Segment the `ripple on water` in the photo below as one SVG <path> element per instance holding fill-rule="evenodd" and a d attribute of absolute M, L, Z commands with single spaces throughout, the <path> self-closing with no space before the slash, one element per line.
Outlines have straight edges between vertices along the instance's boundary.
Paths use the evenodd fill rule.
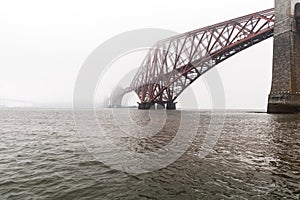
<path fill-rule="evenodd" d="M 163 169 L 142 175 L 132 175 L 111 169 L 99 161 L 94 159 L 84 147 L 77 135 L 71 112 L 67 111 L 1 111 L 0 120 L 0 199 L 127 199 L 284 199 L 300 199 L 300 115 L 274 115 L 243 113 L 227 113 L 222 133 L 217 144 L 206 158 L 201 159 L 197 156 L 205 135 L 208 130 L 209 114 L 202 114 L 199 124 L 198 134 L 189 150 L 175 162 Z M 149 139 L 137 140 L 127 136 L 119 139 L 119 144 L 133 151 L 141 152 L 141 153 L 158 149 L 170 142 L 178 129 L 178 122 L 175 126 L 166 126 L 156 135 Z M 104 110 L 97 115 L 105 130 L 116 135 L 119 128 L 113 126 L 113 116 L 109 110 Z M 139 121 L 140 125 L 149 123 L 147 115 L 143 112 L 132 110 L 133 119 Z M 180 111 L 174 111 L 171 115 L 172 121 L 180 119 Z M 131 127 L 125 127 L 132 131 L 136 130 Z M 120 126 L 128 126 L 126 123 Z M 108 147 L 106 154 L 110 152 Z"/>

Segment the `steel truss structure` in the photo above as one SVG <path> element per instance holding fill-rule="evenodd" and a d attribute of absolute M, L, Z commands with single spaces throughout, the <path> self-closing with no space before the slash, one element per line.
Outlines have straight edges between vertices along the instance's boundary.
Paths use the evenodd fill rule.
<path fill-rule="evenodd" d="M 260 42 L 273 36 L 274 31 L 275 13 L 274 8 L 262 11 L 199 29 L 172 37 L 159 41 L 155 45 L 148 53 L 131 83 L 130 88 L 135 91 L 140 99 L 141 103 L 161 103 L 174 102 L 183 91 L 198 78 L 218 64 L 239 52 Z"/>

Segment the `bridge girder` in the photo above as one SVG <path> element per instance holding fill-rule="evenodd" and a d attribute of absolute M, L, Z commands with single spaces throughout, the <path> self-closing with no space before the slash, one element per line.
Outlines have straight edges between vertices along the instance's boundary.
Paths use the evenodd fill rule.
<path fill-rule="evenodd" d="M 183 91 L 198 78 L 218 64 L 237 53 L 266 39 L 273 36 L 274 29 L 275 15 L 274 9 L 270 9 L 251 14 L 199 29 L 172 37 L 159 41 L 155 45 L 148 53 L 131 83 L 131 88 L 136 92 L 142 103 L 147 102 L 155 103 L 158 102 L 174 102 Z"/>

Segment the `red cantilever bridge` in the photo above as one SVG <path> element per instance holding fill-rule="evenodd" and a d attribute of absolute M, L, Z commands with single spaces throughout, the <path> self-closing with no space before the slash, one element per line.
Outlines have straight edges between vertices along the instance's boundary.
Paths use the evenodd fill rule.
<path fill-rule="evenodd" d="M 139 109 L 148 109 L 155 104 L 157 104 L 168 109 L 176 109 L 175 101 L 184 90 L 198 78 L 218 64 L 241 51 L 250 47 L 273 36 L 274 32 L 275 14 L 274 8 L 251 14 L 206 27 L 158 41 L 148 53 L 131 83 L 130 87 L 124 92 L 135 91 L 140 100 Z"/>

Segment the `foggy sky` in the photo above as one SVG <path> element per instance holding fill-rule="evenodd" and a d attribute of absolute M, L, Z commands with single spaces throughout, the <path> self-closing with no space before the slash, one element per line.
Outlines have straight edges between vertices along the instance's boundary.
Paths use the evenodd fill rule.
<path fill-rule="evenodd" d="M 224 1 L 192 0 L 178 1 L 180 0 L 166 1 L 157 0 L 147 1 L 134 0 L 122 1 L 111 0 L 107 1 L 67 1 L 14 0 L 0 2 L 0 52 L 1 56 L 0 63 L 0 97 L 44 103 L 71 103 L 72 99 L 74 83 L 81 66 L 89 54 L 102 43 L 113 36 L 126 31 L 141 28 L 158 28 L 169 29 L 181 33 L 251 13 L 274 7 L 274 0 L 255 0 L 251 1 L 231 0 Z M 227 108 L 235 108 L 262 109 L 266 108 L 267 100 L 271 85 L 272 55 L 272 38 L 236 55 L 217 66 L 222 79 L 226 94 L 226 102 Z M 201 108 L 209 105 L 209 95 L 200 79 L 192 86 L 199 89 L 197 95 L 202 99 Z"/>

